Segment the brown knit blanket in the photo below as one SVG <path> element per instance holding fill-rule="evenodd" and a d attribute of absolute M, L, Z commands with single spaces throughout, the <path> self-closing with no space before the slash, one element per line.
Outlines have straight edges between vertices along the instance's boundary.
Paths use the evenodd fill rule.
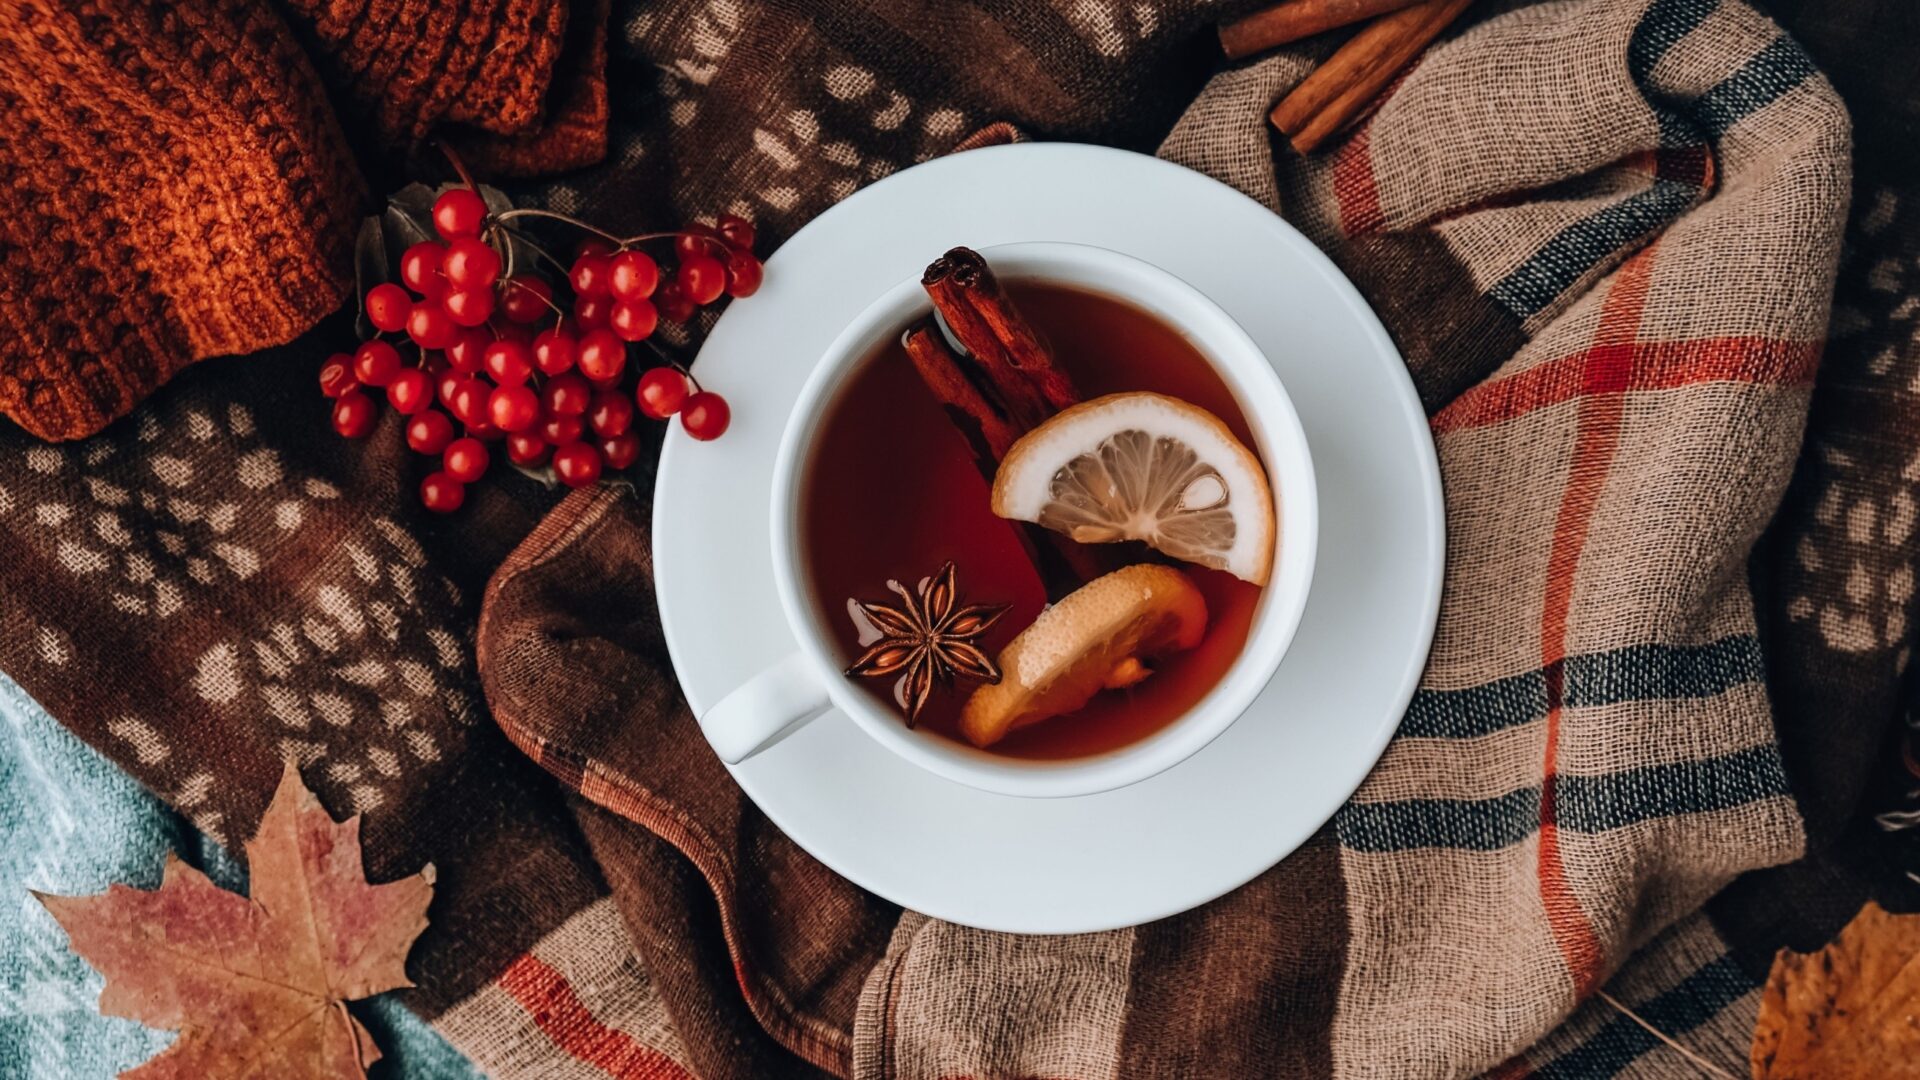
<path fill-rule="evenodd" d="M 1600 990 L 1737 1072 L 1773 948 L 1819 941 L 1858 904 L 1880 849 L 1862 829 L 1898 766 L 1887 748 L 1911 641 L 1918 471 L 1910 463 L 1920 279 L 1912 76 L 1853 54 L 1917 30 L 1901 0 L 1818 6 L 1801 25 L 1842 93 L 1780 28 L 1737 0 L 1587 0 L 1489 6 L 1426 57 L 1358 133 L 1305 161 L 1268 137 L 1264 108 L 1311 66 L 1303 52 L 1216 70 L 1208 24 L 1249 4 L 760 5 L 683 0 L 627 7 L 470 1 L 487 33 L 451 34 L 442 9 L 400 5 L 418 33 L 378 33 L 366 12 L 163 4 L 114 20 L 80 4 L 0 6 L 0 92 L 42 139 L 0 143 L 0 183 L 31 211 L 0 226 L 1 404 L 29 430 L 0 432 L 0 665 L 65 723 L 224 842 L 247 835 L 288 757 L 335 812 L 361 810 L 374 881 L 436 863 L 441 881 L 405 999 L 494 1076 L 1184 1077 L 1673 1074 L 1681 1059 L 1597 998 Z M 1257 881 L 1195 912 L 1110 934 L 1033 939 L 973 931 L 900 910 L 833 876 L 784 837 L 729 783 L 679 699 L 652 610 L 645 488 L 549 497 L 512 477 L 480 486 L 461 517 L 428 521 L 406 494 L 417 474 L 392 421 L 364 445 L 332 439 L 311 376 L 350 331 L 336 318 L 284 348 L 193 369 L 99 435 L 57 447 L 32 437 L 85 435 L 193 358 L 287 340 L 338 303 L 356 160 L 374 175 L 447 124 L 499 150 L 488 170 L 578 162 L 525 149 L 579 100 L 604 103 L 605 162 L 512 192 L 620 228 L 737 208 L 777 238 L 867 181 L 946 151 L 994 120 L 1034 134 L 1142 147 L 1236 185 L 1294 221 L 1339 261 L 1388 323 L 1430 408 L 1448 494 L 1449 568 L 1440 631 L 1419 697 L 1374 776 L 1317 838 Z M 559 93 L 570 41 L 605 42 L 605 92 Z M 140 178 L 101 176 L 147 142 L 157 147 Z M 1843 94 L 1864 105 L 1856 185 Z M 482 80 L 483 58 L 502 53 L 521 75 Z M 177 211 L 99 215 L 137 198 Z"/>

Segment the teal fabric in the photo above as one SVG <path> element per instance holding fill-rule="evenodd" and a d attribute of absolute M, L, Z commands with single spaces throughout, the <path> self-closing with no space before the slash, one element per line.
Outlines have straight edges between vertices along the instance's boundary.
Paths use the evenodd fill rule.
<path fill-rule="evenodd" d="M 0 674 L 0 1076 L 12 1080 L 88 1080 L 111 1077 L 161 1052 L 175 1036 L 128 1020 L 102 1017 L 95 1008 L 104 979 L 67 948 L 66 935 L 26 890 L 73 895 L 99 892 L 115 881 L 143 888 L 157 887 L 165 852 L 175 850 L 226 888 L 244 893 L 244 873 L 226 853 L 103 757 L 61 727 L 14 682 Z M 369 1028 L 386 1056 L 370 1071 L 375 1080 L 469 1080 L 482 1074 L 426 1024 L 388 996 L 352 1005 L 355 1015 Z"/>

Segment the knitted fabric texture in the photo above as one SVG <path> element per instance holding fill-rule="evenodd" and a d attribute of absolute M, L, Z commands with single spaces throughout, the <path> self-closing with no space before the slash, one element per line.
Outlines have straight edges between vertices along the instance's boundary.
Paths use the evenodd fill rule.
<path fill-rule="evenodd" d="M 441 130 L 473 144 L 477 163 L 494 172 L 539 171 L 587 164 L 605 150 L 604 0 L 588 0 L 573 19 L 561 0 L 473 0 L 457 5 L 406 3 L 375 19 L 355 0 L 297 4 L 292 26 L 272 7 L 249 0 L 107 3 L 83 0 L 25 0 L 0 6 L 0 104 L 15 126 L 0 150 L 0 377 L 0 411 L 42 439 L 73 439 L 96 432 L 189 363 L 212 356 L 250 352 L 291 340 L 350 298 L 350 243 L 368 192 L 330 100 L 347 101 L 358 143 L 377 158 L 413 155 L 422 139 Z"/>

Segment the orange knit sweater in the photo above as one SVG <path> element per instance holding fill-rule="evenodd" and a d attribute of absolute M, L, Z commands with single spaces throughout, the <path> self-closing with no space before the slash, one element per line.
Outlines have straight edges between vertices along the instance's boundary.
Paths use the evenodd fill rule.
<path fill-rule="evenodd" d="M 430 137 L 451 137 L 477 166 L 497 175 L 586 165 L 605 153 L 605 0 L 406 0 L 290 0 L 284 11 L 255 0 L 0 0 L 0 111 L 11 127 L 0 141 L 0 410 L 40 438 L 71 440 L 98 431 L 185 365 L 206 357 L 248 352 L 290 340 L 349 298 L 352 235 L 369 197 L 345 134 L 363 151 L 406 157 Z"/>

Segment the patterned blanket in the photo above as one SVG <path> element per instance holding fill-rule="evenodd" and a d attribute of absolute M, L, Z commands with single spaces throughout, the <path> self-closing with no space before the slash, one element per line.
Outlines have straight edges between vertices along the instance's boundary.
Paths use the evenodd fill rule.
<path fill-rule="evenodd" d="M 645 499 L 612 489 L 572 496 L 549 514 L 530 487 L 488 483 L 459 520 L 426 522 L 401 495 L 414 468 L 391 429 L 354 448 L 327 437 L 310 373 L 347 331 L 336 322 L 275 353 L 199 366 L 101 436 L 59 448 L 0 432 L 0 530 L 14 556 L 0 589 L 0 664 L 68 726 L 225 844 L 245 836 L 289 756 L 334 811 L 364 810 L 370 874 L 378 881 L 435 862 L 442 880 L 404 1001 L 493 1076 L 1109 1076 L 1670 1074 L 1680 1059 L 1596 997 L 1601 988 L 1701 1053 L 1736 1067 L 1751 1029 L 1755 986 L 1775 946 L 1819 940 L 1859 899 L 1850 852 L 1907 657 L 1917 472 L 1887 435 L 1908 416 L 1913 237 L 1896 168 L 1875 173 L 1852 227 L 1878 261 L 1848 261 L 1841 318 L 1822 357 L 1849 196 L 1849 119 L 1832 85 L 1774 24 L 1733 0 L 1587 0 L 1491 7 L 1429 53 L 1364 127 L 1320 158 L 1275 149 L 1263 112 L 1311 64 L 1295 53 L 1208 73 L 1205 28 L 1223 9 L 1090 4 L 792 9 L 682 0 L 614 13 L 608 163 L 514 194 L 619 225 L 738 208 L 779 236 L 868 180 L 946 150 L 990 120 L 1011 120 L 1033 134 L 1152 146 L 1247 191 L 1296 222 L 1342 263 L 1390 325 L 1433 416 L 1449 501 L 1449 571 L 1440 632 L 1420 695 L 1381 767 L 1315 841 L 1252 884 L 1193 913 L 1111 934 L 1039 939 L 980 933 L 899 910 L 834 877 L 779 834 L 726 780 L 678 699 L 651 611 Z"/>

